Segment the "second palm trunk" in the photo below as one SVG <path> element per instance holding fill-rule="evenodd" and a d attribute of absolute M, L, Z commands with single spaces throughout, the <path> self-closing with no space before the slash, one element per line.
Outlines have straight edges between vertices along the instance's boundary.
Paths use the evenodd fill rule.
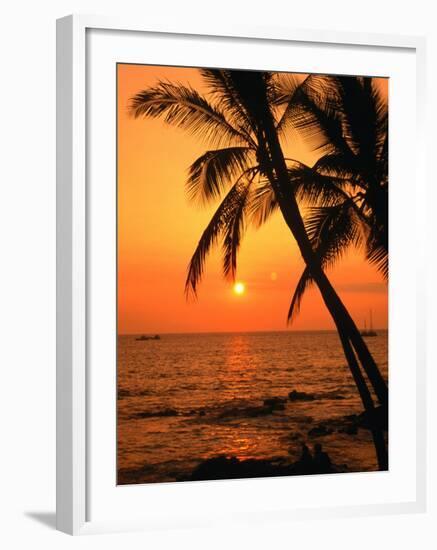
<path fill-rule="evenodd" d="M 382 427 L 377 424 L 373 400 L 356 358 L 358 358 L 381 405 L 386 409 L 388 404 L 388 388 L 354 322 L 323 270 L 309 239 L 294 194 L 288 175 L 287 167 L 268 102 L 266 90 L 261 73 L 253 72 L 251 86 L 241 90 L 244 95 L 250 88 L 250 94 L 244 98 L 247 107 L 254 110 L 253 114 L 258 122 L 258 144 L 263 151 L 264 169 L 272 186 L 281 212 L 297 243 L 303 258 L 320 291 L 325 304 L 336 325 L 347 361 L 370 422 L 379 468 L 384 471 L 388 466 L 387 451 Z"/>

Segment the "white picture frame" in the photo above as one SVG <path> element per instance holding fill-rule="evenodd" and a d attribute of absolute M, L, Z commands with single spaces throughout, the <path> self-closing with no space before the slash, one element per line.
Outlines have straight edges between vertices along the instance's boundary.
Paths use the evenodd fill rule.
<path fill-rule="evenodd" d="M 163 40 L 174 36 L 213 37 L 257 43 L 316 44 L 321 47 L 348 47 L 394 49 L 400 53 L 407 52 L 415 57 L 416 112 L 416 151 L 415 178 L 419 194 L 426 194 L 425 183 L 424 138 L 425 40 L 421 37 L 344 33 L 277 28 L 252 27 L 206 28 L 178 28 L 163 24 L 159 27 L 136 21 L 90 16 L 72 15 L 57 21 L 57 412 L 57 529 L 73 535 L 101 531 L 149 528 L 158 525 L 185 525 L 185 514 L 178 521 L 176 508 L 172 515 L 156 514 L 152 523 L 144 517 L 120 518 L 109 515 L 96 521 L 89 515 L 92 462 L 90 455 L 91 437 L 89 427 L 92 394 L 90 388 L 90 335 L 87 329 L 90 312 L 90 253 L 88 227 L 90 221 L 88 148 L 87 119 L 92 105 L 89 101 L 87 83 L 89 73 L 87 32 L 95 30 L 158 36 Z M 407 500 L 334 506 L 307 509 L 291 506 L 265 511 L 261 505 L 238 518 L 254 521 L 263 514 L 272 518 L 315 517 L 424 511 L 426 500 L 425 426 L 426 422 L 425 381 L 425 254 L 418 242 L 415 298 L 416 316 L 415 426 L 416 442 L 415 450 L 414 497 Z M 201 483 L 202 488 L 185 489 L 204 497 L 210 489 L 217 491 L 218 484 Z M 156 485 L 153 493 L 168 491 L 168 486 Z M 193 518 L 193 525 L 206 524 L 204 518 Z M 248 480 L 239 485 L 251 489 Z M 418 220 L 417 224 L 426 224 L 425 220 Z"/>

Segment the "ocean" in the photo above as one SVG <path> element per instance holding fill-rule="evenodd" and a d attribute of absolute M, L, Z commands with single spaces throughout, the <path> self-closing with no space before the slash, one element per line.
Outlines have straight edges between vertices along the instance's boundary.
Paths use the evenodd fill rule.
<path fill-rule="evenodd" d="M 309 332 L 285 331 L 280 332 L 188 334 L 162 334 L 160 340 L 137 340 L 138 335 L 119 335 L 118 340 L 117 458 L 118 483 L 142 483 L 175 481 L 186 476 L 204 460 L 222 455 L 243 460 L 251 458 L 297 460 L 303 442 L 311 446 L 316 442 L 321 443 L 333 462 L 344 466 L 344 471 L 367 471 L 378 470 L 370 431 L 358 428 L 357 433 L 345 433 L 342 429 L 318 430 L 323 423 L 340 426 L 342 418 L 362 412 L 362 406 L 351 375 L 345 361 L 337 333 L 332 331 Z M 388 331 L 378 331 L 378 337 L 365 339 L 384 377 L 388 378 Z M 281 406 L 266 412 L 261 408 L 265 399 L 282 398 Z M 292 390 L 309 394 L 312 400 L 292 401 L 287 398 Z"/>

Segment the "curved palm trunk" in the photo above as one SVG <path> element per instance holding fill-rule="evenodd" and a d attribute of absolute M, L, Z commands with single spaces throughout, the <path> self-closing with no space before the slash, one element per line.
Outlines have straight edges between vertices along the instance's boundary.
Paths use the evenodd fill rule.
<path fill-rule="evenodd" d="M 275 156 L 270 146 L 270 154 L 276 177 L 272 173 L 270 180 L 274 189 L 281 211 L 286 222 L 295 237 L 302 255 L 321 293 L 323 299 L 335 323 L 347 361 L 371 425 L 371 431 L 380 470 L 388 470 L 388 455 L 383 430 L 377 424 L 374 404 L 371 395 L 356 359 L 355 352 L 358 356 L 379 401 L 384 407 L 388 407 L 388 388 L 354 322 L 323 270 L 313 250 L 305 229 L 304 224 L 293 193 L 290 188 L 286 166 L 275 131 L 278 151 Z M 276 169 L 276 160 L 284 163 L 283 171 Z M 270 145 L 270 136 L 266 135 L 266 143 Z"/>
<path fill-rule="evenodd" d="M 383 430 L 378 425 L 373 400 L 359 366 L 351 343 L 353 344 L 362 364 L 379 400 L 384 407 L 388 405 L 388 392 L 387 387 L 376 366 L 352 319 L 317 261 L 314 261 L 314 254 L 308 252 L 304 242 L 302 247 L 303 234 L 298 239 L 294 230 L 294 223 L 289 224 L 284 216 L 298 243 L 299 247 L 315 281 L 319 288 L 323 299 L 335 323 L 349 367 L 358 390 L 362 403 L 370 421 L 372 435 L 378 462 L 379 470 L 388 470 L 388 455 Z M 370 357 L 371 363 L 363 361 L 363 350 L 365 358 Z"/>
<path fill-rule="evenodd" d="M 383 430 L 378 424 L 376 416 L 376 412 L 372 398 L 369 390 L 360 369 L 354 352 L 349 341 L 345 336 L 342 330 L 337 327 L 338 331 L 345 355 L 347 360 L 365 410 L 366 410 L 370 422 L 372 437 L 376 452 L 379 470 L 383 471 L 388 470 L 388 455 Z"/>
<path fill-rule="evenodd" d="M 293 192 L 289 183 L 288 170 L 269 109 L 268 114 L 264 119 L 265 123 L 264 130 L 264 141 L 268 151 L 268 156 L 271 160 L 271 169 L 274 173 L 269 177 L 281 211 L 284 218 L 295 238 L 303 258 L 310 271 L 313 278 L 319 288 L 323 299 L 337 327 L 341 327 L 346 333 L 351 342 L 381 405 L 388 409 L 388 388 L 355 323 L 338 295 L 323 270 L 310 242 Z"/>
<path fill-rule="evenodd" d="M 265 168 L 282 214 L 296 241 L 306 264 L 336 325 L 349 366 L 365 409 L 369 417 L 379 468 L 384 471 L 389 466 L 383 431 L 376 426 L 375 410 L 372 398 L 357 361 L 355 351 L 380 402 L 385 408 L 388 404 L 388 388 L 354 322 L 323 270 L 309 240 L 288 176 L 288 171 L 271 112 L 269 107 L 264 84 L 256 73 L 252 73 L 252 87 L 246 99 L 257 120 L 259 130 L 258 141 L 263 150 Z"/>
<path fill-rule="evenodd" d="M 310 270 L 321 292 L 328 309 L 333 317 L 341 319 L 342 324 L 347 333 L 361 363 L 381 405 L 388 409 L 388 387 L 380 372 L 361 335 L 355 323 L 324 272 L 318 273 L 315 274 L 310 266 Z"/>

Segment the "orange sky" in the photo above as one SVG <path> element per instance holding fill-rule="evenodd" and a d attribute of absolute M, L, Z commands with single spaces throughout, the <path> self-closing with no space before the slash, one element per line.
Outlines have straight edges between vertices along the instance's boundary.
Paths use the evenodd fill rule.
<path fill-rule="evenodd" d="M 127 107 L 130 98 L 141 90 L 155 84 L 161 78 L 188 84 L 201 91 L 205 90 L 197 69 L 118 64 L 118 333 L 149 333 L 278 330 L 286 329 L 286 315 L 294 288 L 304 266 L 293 238 L 278 212 L 260 229 L 249 227 L 240 249 L 237 279 L 246 283 L 246 292 L 239 297 L 233 292 L 231 283 L 222 278 L 219 249 L 215 249 L 209 257 L 196 302 L 185 300 L 184 287 L 187 266 L 201 234 L 216 207 L 216 203 L 203 208 L 188 202 L 184 186 L 189 165 L 206 150 L 207 144 L 181 130 L 165 125 L 161 120 L 135 119 L 128 114 Z M 328 275 L 357 323 L 361 326 L 372 308 L 375 328 L 387 328 L 387 288 L 380 275 L 364 261 L 361 253 L 352 252 Z M 290 328 L 300 330 L 333 329 L 333 324 L 316 288 L 305 294 L 300 314 Z M 301 141 L 293 137 L 284 147 L 287 156 L 312 164 L 316 158 Z M 388 81 L 380 80 L 379 85 L 386 91 Z"/>

